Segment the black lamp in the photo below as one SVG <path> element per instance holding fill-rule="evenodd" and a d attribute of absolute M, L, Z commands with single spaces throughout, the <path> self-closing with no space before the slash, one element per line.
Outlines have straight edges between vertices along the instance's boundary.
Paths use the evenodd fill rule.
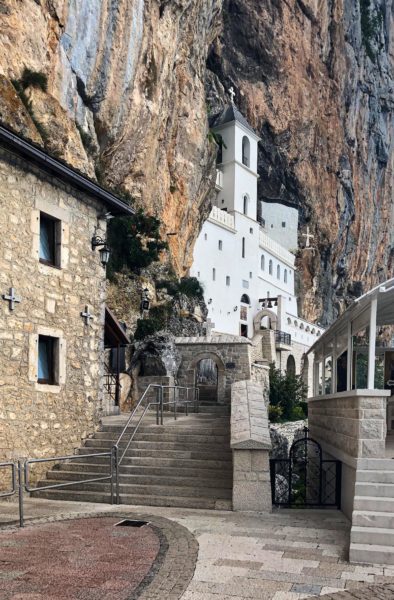
<path fill-rule="evenodd" d="M 102 265 L 104 268 L 107 264 L 109 260 L 110 254 L 110 250 L 107 244 L 107 241 L 98 236 L 93 236 L 91 242 L 92 246 L 92 250 L 95 250 L 96 247 L 101 247 L 99 251 L 100 259 Z"/>

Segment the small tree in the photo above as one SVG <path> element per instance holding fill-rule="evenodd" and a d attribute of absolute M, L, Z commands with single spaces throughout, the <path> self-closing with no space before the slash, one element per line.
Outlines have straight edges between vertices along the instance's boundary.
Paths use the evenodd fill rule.
<path fill-rule="evenodd" d="M 305 403 L 307 395 L 307 387 L 300 376 L 289 373 L 284 374 L 271 363 L 269 375 L 270 387 L 269 394 L 270 406 L 274 407 L 270 416 L 277 420 L 280 418 L 285 421 L 296 420 L 302 418 L 306 418 L 305 407 Z"/>
<path fill-rule="evenodd" d="M 160 236 L 160 221 L 154 217 L 145 215 L 142 210 L 138 210 L 135 215 L 128 217 L 120 217 L 109 221 L 107 238 L 111 251 L 107 272 L 109 278 L 113 277 L 114 273 L 127 269 L 134 273 L 139 274 L 141 270 L 159 259 L 160 252 L 168 247 L 167 242 L 163 241 Z"/>

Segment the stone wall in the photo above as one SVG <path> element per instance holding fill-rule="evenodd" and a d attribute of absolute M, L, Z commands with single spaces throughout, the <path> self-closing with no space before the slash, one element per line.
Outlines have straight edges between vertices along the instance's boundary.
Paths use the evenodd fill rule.
<path fill-rule="evenodd" d="M 20 456 L 41 457 L 70 453 L 80 444 L 81 439 L 93 431 L 100 417 L 110 408 L 105 406 L 101 388 L 104 322 L 105 272 L 100 262 L 98 251 L 91 250 L 91 239 L 94 234 L 105 235 L 105 221 L 98 221 L 98 214 L 104 212 L 104 207 L 93 199 L 39 170 L 28 165 L 8 151 L 0 150 L 0 294 L 6 294 L 12 286 L 22 301 L 11 310 L 7 301 L 0 299 L 0 459 L 16 458 Z M 61 220 L 61 260 L 60 269 L 39 262 L 39 243 L 40 211 Z M 38 334 L 58 336 L 58 385 L 44 385 L 37 382 Z M 87 304 L 94 320 L 88 326 L 80 314 Z"/>
<path fill-rule="evenodd" d="M 200 360 L 210 357 L 218 366 L 218 402 L 229 404 L 231 397 L 231 385 L 237 381 L 250 379 L 251 375 L 250 358 L 249 353 L 250 343 L 247 339 L 234 336 L 217 334 L 210 337 L 175 338 L 175 342 L 177 349 L 183 358 L 177 376 L 178 385 L 195 385 L 195 371 Z"/>
<path fill-rule="evenodd" d="M 355 467 L 357 458 L 385 458 L 386 422 L 386 405 L 389 392 L 376 390 L 354 390 L 347 392 L 343 392 L 328 396 L 315 397 L 308 400 L 308 424 L 310 431 L 310 436 L 322 444 L 324 450 L 334 457 Z"/>
<path fill-rule="evenodd" d="M 266 511 L 271 510 L 271 494 L 269 460 L 269 452 L 271 448 L 271 442 L 268 424 L 268 416 L 261 384 L 250 381 L 240 381 L 233 384 L 231 388 L 231 447 L 233 451 L 233 510 L 254 511 Z"/>

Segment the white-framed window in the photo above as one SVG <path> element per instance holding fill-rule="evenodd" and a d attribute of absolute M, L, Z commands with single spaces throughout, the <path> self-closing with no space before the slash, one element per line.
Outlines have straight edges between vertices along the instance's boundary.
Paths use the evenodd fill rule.
<path fill-rule="evenodd" d="M 223 248 L 223 244 L 222 240 L 218 240 L 218 249 L 221 251 Z"/>
<path fill-rule="evenodd" d="M 286 222 L 282 222 L 282 228 L 285 228 L 286 226 Z"/>
<path fill-rule="evenodd" d="M 38 353 L 37 376 L 37 381 L 39 384 L 54 385 L 58 385 L 59 381 L 59 338 L 45 335 L 38 335 Z"/>
<path fill-rule="evenodd" d="M 242 162 L 245 166 L 250 167 L 250 142 L 248 137 L 247 136 L 243 136 L 242 141 Z"/>
<path fill-rule="evenodd" d="M 62 229 L 60 220 L 53 217 L 43 212 L 40 212 L 39 252 L 39 261 L 44 264 L 52 267 L 61 268 L 61 233 Z"/>
<path fill-rule="evenodd" d="M 269 274 L 272 275 L 273 273 L 273 262 L 271 258 L 269 261 Z"/>
<path fill-rule="evenodd" d="M 243 214 L 246 215 L 248 214 L 248 203 L 249 199 L 247 194 L 244 194 L 243 199 Z"/>
<path fill-rule="evenodd" d="M 230 276 L 226 276 L 226 286 L 230 286 Z"/>
<path fill-rule="evenodd" d="M 288 273 L 286 268 L 284 271 L 284 282 L 287 283 L 288 279 Z"/>
<path fill-rule="evenodd" d="M 280 266 L 278 263 L 277 268 L 277 279 L 280 279 Z"/>
<path fill-rule="evenodd" d="M 207 236 L 208 237 L 206 232 L 204 235 L 204 240 L 207 240 Z"/>
<path fill-rule="evenodd" d="M 212 280 L 215 281 L 216 279 L 216 270 L 214 267 L 212 270 Z"/>
<path fill-rule="evenodd" d="M 265 271 L 265 255 L 263 255 L 265 254 L 261 255 L 261 270 Z"/>
<path fill-rule="evenodd" d="M 249 230 L 250 234 L 253 234 L 253 228 L 250 228 Z"/>
<path fill-rule="evenodd" d="M 242 258 L 245 258 L 245 237 L 243 237 L 242 240 Z"/>
<path fill-rule="evenodd" d="M 250 273 L 249 271 L 249 278 L 252 279 L 252 275 L 253 276 L 251 271 Z"/>

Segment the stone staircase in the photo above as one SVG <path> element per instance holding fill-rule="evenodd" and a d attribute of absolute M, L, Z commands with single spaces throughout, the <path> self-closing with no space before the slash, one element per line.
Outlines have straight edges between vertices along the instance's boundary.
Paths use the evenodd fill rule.
<path fill-rule="evenodd" d="M 373 564 L 394 564 L 394 459 L 359 459 L 357 474 L 351 532 L 350 553 L 350 561 Z"/>
<path fill-rule="evenodd" d="M 211 412 L 208 407 L 201 407 L 200 414 L 178 415 L 176 422 L 170 412 L 165 414 L 164 426 L 157 426 L 153 415 L 146 418 L 136 434 L 120 467 L 120 502 L 124 504 L 158 506 L 169 506 L 214 509 L 231 509 L 232 485 L 232 454 L 230 448 L 230 425 L 226 407 Z M 57 465 L 47 473 L 47 479 L 42 481 L 40 485 L 46 485 L 103 476 L 108 473 L 103 467 L 103 459 L 88 455 L 110 450 L 123 428 L 128 416 L 104 418 L 102 428 L 90 439 L 86 439 L 83 447 L 79 449 L 80 459 Z M 89 483 L 83 483 L 60 489 L 47 490 L 34 494 L 40 497 L 51 499 L 102 502 L 110 502 L 110 485 L 108 481 Z"/>

